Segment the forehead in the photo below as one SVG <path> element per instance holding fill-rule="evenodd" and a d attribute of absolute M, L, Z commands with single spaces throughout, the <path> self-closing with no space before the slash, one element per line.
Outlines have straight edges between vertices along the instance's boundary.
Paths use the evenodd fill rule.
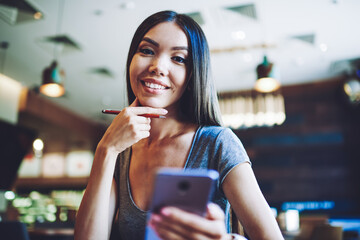
<path fill-rule="evenodd" d="M 144 38 L 149 38 L 157 42 L 161 45 L 165 45 L 164 44 L 168 45 L 177 46 L 183 46 L 187 47 L 188 46 L 188 42 L 186 34 L 184 32 L 176 23 L 172 22 L 165 22 L 158 24 L 151 28 L 144 36 Z"/>

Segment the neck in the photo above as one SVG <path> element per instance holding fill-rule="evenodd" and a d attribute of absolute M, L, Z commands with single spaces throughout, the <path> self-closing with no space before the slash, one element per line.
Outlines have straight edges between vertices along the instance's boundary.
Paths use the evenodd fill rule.
<path fill-rule="evenodd" d="M 187 122 L 175 117 L 168 113 L 165 119 L 151 119 L 151 127 L 149 140 L 160 140 L 166 138 L 172 138 L 197 128 L 196 127 L 196 125 L 192 123 Z"/>

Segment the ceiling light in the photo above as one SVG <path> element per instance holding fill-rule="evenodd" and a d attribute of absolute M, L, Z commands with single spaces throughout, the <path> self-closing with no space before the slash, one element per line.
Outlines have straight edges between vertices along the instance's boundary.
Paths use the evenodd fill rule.
<path fill-rule="evenodd" d="M 344 91 L 346 94 L 350 102 L 354 104 L 359 104 L 360 102 L 360 80 L 356 77 L 358 76 L 350 76 L 346 81 L 343 86 Z M 359 74 L 358 74 L 360 77 L 360 72 L 358 69 Z"/>
<path fill-rule="evenodd" d="M 40 92 L 45 95 L 51 97 L 59 97 L 63 95 L 64 95 L 65 91 L 63 84 L 63 79 L 65 75 L 63 70 L 59 70 L 58 66 L 56 61 L 53 61 L 50 66 L 44 69 L 42 77 L 42 84 L 40 87 Z"/>
<path fill-rule="evenodd" d="M 222 115 L 223 124 L 234 129 L 242 128 L 259 127 L 282 125 L 286 118 L 284 100 L 283 96 L 279 93 L 273 94 L 274 93 L 260 94 L 256 93 L 252 94 L 230 93 L 232 94 L 220 94 L 219 99 L 219 104 Z"/>
<path fill-rule="evenodd" d="M 321 51 L 324 52 L 326 52 L 328 50 L 328 46 L 324 43 L 321 43 L 319 46 Z"/>
<path fill-rule="evenodd" d="M 241 31 L 236 31 L 231 33 L 233 39 L 236 40 L 243 40 L 247 37 L 246 36 L 245 32 Z"/>
<path fill-rule="evenodd" d="M 256 70 L 257 74 L 257 80 L 255 84 L 255 90 L 259 92 L 263 92 L 266 93 L 275 91 L 280 88 L 280 82 L 278 81 L 279 77 L 279 74 L 274 64 L 269 62 L 268 61 L 266 56 L 264 56 L 263 62 L 257 66 Z"/>
<path fill-rule="evenodd" d="M 34 19 L 38 20 L 42 18 L 42 16 L 43 16 L 41 12 L 37 12 L 33 15 Z"/>
<path fill-rule="evenodd" d="M 63 96 L 65 92 L 65 90 L 63 84 L 63 80 L 65 76 L 65 74 L 63 70 L 58 67 L 58 65 L 56 53 L 56 43 L 54 46 L 54 55 L 55 60 L 51 63 L 49 67 L 45 68 L 42 73 L 42 84 L 39 89 L 41 93 L 49 97 L 54 97 L 54 98 Z M 58 36 L 61 29 L 62 18 L 64 9 L 65 0 L 63 1 L 59 1 L 59 8 L 57 26 L 57 30 Z"/>
<path fill-rule="evenodd" d="M 14 198 L 16 197 L 14 192 L 10 191 L 6 191 L 4 194 L 5 199 L 10 200 L 16 199 Z"/>
<path fill-rule="evenodd" d="M 129 2 L 122 3 L 120 6 L 120 8 L 125 9 L 134 9 L 136 6 L 135 2 L 131 1 L 127 1 Z"/>
<path fill-rule="evenodd" d="M 43 15 L 40 10 L 39 10 L 28 1 L 20 0 L 7 0 L 5 1 L 0 1 L 0 18 L 12 25 L 13 25 L 27 21 L 43 19 Z"/>
<path fill-rule="evenodd" d="M 44 144 L 42 140 L 38 138 L 35 140 L 34 139 L 33 146 L 34 150 L 41 151 L 43 150 L 44 146 Z"/>

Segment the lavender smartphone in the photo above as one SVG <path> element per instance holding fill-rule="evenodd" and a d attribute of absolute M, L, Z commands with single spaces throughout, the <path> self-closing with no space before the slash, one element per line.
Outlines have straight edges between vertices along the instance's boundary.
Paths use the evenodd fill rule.
<path fill-rule="evenodd" d="M 206 212 L 208 202 L 210 201 L 216 182 L 219 176 L 218 172 L 214 170 L 200 169 L 194 169 L 184 170 L 164 168 L 159 170 L 155 179 L 153 196 L 150 208 L 150 212 L 158 212 L 163 206 L 174 206 L 189 212 L 204 216 Z M 147 226 L 145 240 L 157 240 L 159 239 L 153 229 Z"/>

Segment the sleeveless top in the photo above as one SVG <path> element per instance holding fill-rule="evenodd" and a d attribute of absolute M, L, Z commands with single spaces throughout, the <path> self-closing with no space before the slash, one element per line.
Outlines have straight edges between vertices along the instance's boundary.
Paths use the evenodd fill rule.
<path fill-rule="evenodd" d="M 236 166 L 240 163 L 246 162 L 250 163 L 248 156 L 242 144 L 237 136 L 228 128 L 216 126 L 203 126 L 198 128 L 195 134 L 188 157 L 187 158 L 184 169 L 194 168 L 209 169 L 213 169 L 219 171 L 219 177 L 216 188 L 213 194 L 212 201 L 220 206 L 225 213 L 225 221 L 228 231 L 230 231 L 230 215 L 229 211 L 230 205 L 225 196 L 222 189 L 222 184 L 228 173 Z M 115 168 L 114 176 L 118 191 L 118 207 L 113 225 L 110 239 L 135 240 L 144 239 L 148 211 L 144 211 L 136 206 L 132 198 L 129 180 L 129 168 L 132 150 L 131 147 L 119 154 L 117 160 Z"/>

